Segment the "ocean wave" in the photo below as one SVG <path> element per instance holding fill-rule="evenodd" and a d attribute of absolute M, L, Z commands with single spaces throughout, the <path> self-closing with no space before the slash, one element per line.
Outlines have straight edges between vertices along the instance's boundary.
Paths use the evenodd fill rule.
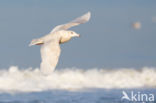
<path fill-rule="evenodd" d="M 3 92 L 11 92 L 15 91 L 22 92 L 26 92 L 41 91 L 55 89 L 76 90 L 87 88 L 110 88 L 108 89 L 115 88 L 131 88 L 150 87 L 155 88 L 156 86 L 156 68 L 153 68 L 145 67 L 141 69 L 120 68 L 121 69 L 98 69 L 96 68 L 84 70 L 84 69 L 73 68 L 69 68 L 58 70 L 57 70 L 53 73 L 50 75 L 42 75 L 42 74 L 38 68 L 34 69 L 30 68 L 24 69 L 20 69 L 16 66 L 12 66 L 8 69 L 0 69 L 0 91 Z"/>

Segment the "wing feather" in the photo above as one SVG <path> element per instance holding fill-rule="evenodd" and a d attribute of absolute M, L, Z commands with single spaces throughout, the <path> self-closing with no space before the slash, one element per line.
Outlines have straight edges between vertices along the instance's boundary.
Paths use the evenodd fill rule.
<path fill-rule="evenodd" d="M 76 26 L 80 24 L 87 23 L 85 22 L 89 21 L 91 14 L 90 12 L 87 13 L 83 15 L 84 16 L 79 17 L 68 23 L 56 26 L 50 33 L 51 33 L 61 30 L 66 30 L 74 26 Z"/>
<path fill-rule="evenodd" d="M 58 42 L 54 41 L 49 41 L 51 42 L 48 42 L 42 45 L 41 50 L 41 57 L 42 61 L 40 67 L 42 73 L 45 74 L 49 74 L 53 72 L 58 62 L 61 50 Z"/>

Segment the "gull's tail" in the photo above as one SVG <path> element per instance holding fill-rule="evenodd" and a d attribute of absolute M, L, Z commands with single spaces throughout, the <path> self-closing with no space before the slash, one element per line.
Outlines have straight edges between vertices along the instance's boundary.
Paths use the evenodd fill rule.
<path fill-rule="evenodd" d="M 35 45 L 39 45 L 43 44 L 43 40 L 41 39 L 33 39 L 29 45 L 30 46 Z"/>

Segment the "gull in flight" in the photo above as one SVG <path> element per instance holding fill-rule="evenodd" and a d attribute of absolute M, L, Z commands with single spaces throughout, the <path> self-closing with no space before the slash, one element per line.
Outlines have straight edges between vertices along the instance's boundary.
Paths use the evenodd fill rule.
<path fill-rule="evenodd" d="M 56 26 L 50 33 L 42 37 L 37 39 L 33 39 L 29 45 L 29 46 L 36 45 L 41 45 L 41 49 L 40 50 L 41 54 L 41 58 L 42 60 L 40 65 L 40 69 L 43 74 L 49 74 L 53 72 L 58 62 L 61 51 L 60 46 L 60 44 L 64 43 L 68 41 L 73 37 L 79 37 L 80 35 L 73 31 L 69 30 L 68 29 L 74 26 L 76 26 L 80 24 L 87 23 L 85 22 L 89 21 L 91 14 L 90 12 L 87 13 L 83 15 L 84 16 L 79 17 L 68 23 Z"/>

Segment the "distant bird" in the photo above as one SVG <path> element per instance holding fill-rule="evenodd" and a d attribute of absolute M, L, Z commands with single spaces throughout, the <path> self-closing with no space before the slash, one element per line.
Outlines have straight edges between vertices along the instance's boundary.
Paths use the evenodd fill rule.
<path fill-rule="evenodd" d="M 29 45 L 29 46 L 36 45 L 41 45 L 41 51 L 40 49 L 41 55 L 41 57 L 42 61 L 40 65 L 41 72 L 45 74 L 49 74 L 53 72 L 58 62 L 61 51 L 60 46 L 60 44 L 64 43 L 68 41 L 73 37 L 79 37 L 80 35 L 73 31 L 67 30 L 70 28 L 74 26 L 76 26 L 80 24 L 87 23 L 85 22 L 89 21 L 91 14 L 90 12 L 87 13 L 83 15 L 84 16 L 79 17 L 72 21 L 68 23 L 56 26 L 50 33 L 45 36 L 42 37 L 37 39 L 33 39 Z"/>
<path fill-rule="evenodd" d="M 139 22 L 134 22 L 132 25 L 133 28 L 136 29 L 140 29 L 141 27 L 141 23 Z"/>

